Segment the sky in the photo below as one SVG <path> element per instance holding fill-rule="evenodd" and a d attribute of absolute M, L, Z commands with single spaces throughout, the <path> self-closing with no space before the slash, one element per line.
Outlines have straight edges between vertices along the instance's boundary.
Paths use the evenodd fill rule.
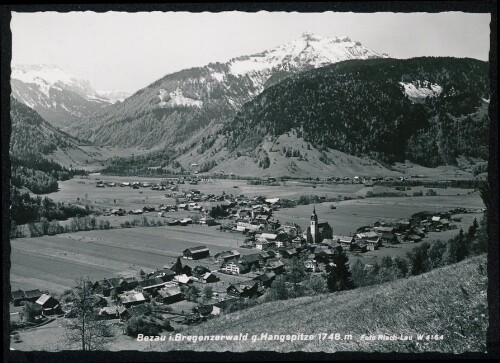
<path fill-rule="evenodd" d="M 444 56 L 467 57 L 488 61 L 491 14 L 479 14 L 452 12 L 431 14 L 423 13 L 334 13 L 260 12 L 254 13 L 232 12 L 216 13 L 162 12 L 122 13 L 118 12 L 96 13 L 87 11 L 65 13 L 49 12 L 27 13 L 12 13 L 11 29 L 12 33 L 12 64 L 46 64 L 59 66 L 78 77 L 89 80 L 93 87 L 98 90 L 135 92 L 166 75 L 183 69 L 205 65 L 211 62 L 225 62 L 234 57 L 256 53 L 294 40 L 307 31 L 323 36 L 347 36 L 378 53 L 385 53 L 394 58 L 408 58 L 420 56 Z"/>

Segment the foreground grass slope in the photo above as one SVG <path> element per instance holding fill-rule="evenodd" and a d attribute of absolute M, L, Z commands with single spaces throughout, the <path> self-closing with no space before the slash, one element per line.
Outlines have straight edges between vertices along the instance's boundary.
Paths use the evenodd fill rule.
<path fill-rule="evenodd" d="M 385 284 L 338 293 L 267 303 L 247 310 L 226 315 L 201 326 L 183 331 L 184 335 L 204 335 L 249 333 L 249 341 L 162 342 L 154 348 L 164 350 L 239 351 L 263 350 L 278 351 L 333 352 L 337 351 L 422 352 L 435 351 L 453 353 L 486 351 L 486 333 L 488 324 L 486 254 L 421 275 Z M 352 334 L 353 340 L 295 341 L 261 341 L 251 342 L 250 337 L 255 333 L 260 339 L 261 333 L 278 334 L 309 334 L 328 333 Z M 412 341 L 366 341 L 359 339 L 364 335 L 393 334 L 414 336 Z M 443 335 L 442 340 L 417 340 L 417 334 Z"/>

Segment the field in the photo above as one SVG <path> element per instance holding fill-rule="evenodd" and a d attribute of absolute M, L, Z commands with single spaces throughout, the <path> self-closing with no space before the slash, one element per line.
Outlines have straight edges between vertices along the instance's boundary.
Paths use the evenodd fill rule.
<path fill-rule="evenodd" d="M 140 269 L 149 270 L 157 269 L 174 262 L 184 249 L 202 244 L 208 246 L 212 256 L 219 252 L 230 249 L 237 249 L 242 254 L 248 254 L 255 251 L 237 247 L 242 244 L 243 235 L 219 231 L 214 227 L 192 226 L 143 227 L 130 229 L 119 229 L 104 231 L 90 231 L 32 238 L 12 239 L 11 268 L 11 280 L 12 290 L 38 288 L 60 293 L 73 285 L 75 279 L 79 276 L 88 276 L 95 280 L 118 275 L 137 275 Z M 203 264 L 214 270 L 219 267 L 209 259 L 197 261 L 182 260 L 193 267 L 199 264 Z"/>

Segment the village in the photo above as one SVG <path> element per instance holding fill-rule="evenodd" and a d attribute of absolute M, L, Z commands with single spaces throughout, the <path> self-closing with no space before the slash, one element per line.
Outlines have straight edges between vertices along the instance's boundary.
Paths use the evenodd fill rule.
<path fill-rule="evenodd" d="M 311 205 L 311 213 L 308 226 L 303 229 L 298 224 L 282 222 L 274 217 L 277 211 L 290 207 L 288 201 L 281 198 L 260 196 L 249 198 L 242 194 L 205 194 L 196 189 L 179 192 L 177 182 L 171 187 L 137 182 L 125 183 L 120 186 L 134 188 L 162 188 L 169 191 L 164 198 L 174 198 L 175 203 L 131 209 L 116 208 L 104 210 L 104 215 L 120 217 L 129 214 L 156 214 L 157 218 L 167 218 L 165 239 L 168 238 L 168 226 L 198 225 L 227 232 L 243 242 L 238 246 L 249 253 L 242 254 L 236 249 L 229 249 L 215 253 L 200 240 L 200 246 L 186 248 L 177 259 L 151 270 L 140 269 L 135 276 L 105 276 L 91 283 L 96 312 L 101 319 L 119 322 L 123 324 L 133 317 L 139 317 L 159 322 L 167 322 L 167 328 L 174 330 L 183 325 L 199 324 L 220 314 L 239 301 L 257 298 L 264 295 L 278 275 L 286 273 L 291 261 L 299 264 L 305 273 L 311 275 L 323 273 L 327 265 L 332 263 L 332 258 L 336 250 L 342 250 L 349 256 L 357 256 L 381 249 L 391 249 L 398 245 L 421 242 L 429 232 L 439 232 L 458 228 L 455 224 L 462 219 L 458 215 L 474 211 L 460 208 L 439 212 L 417 212 L 407 219 L 396 219 L 392 222 L 377 221 L 371 225 L 361 226 L 351 235 L 338 235 L 334 233 L 336 227 L 318 217 L 315 205 Z M 74 314 L 71 300 L 64 293 L 58 298 L 48 291 L 34 290 L 12 290 L 11 301 L 14 311 L 27 302 L 34 303 L 38 308 L 38 315 L 33 319 L 32 324 L 43 324 L 56 318 L 71 319 Z M 97 181 L 96 187 L 117 187 L 116 183 Z M 337 209 L 332 203 L 331 209 Z"/>

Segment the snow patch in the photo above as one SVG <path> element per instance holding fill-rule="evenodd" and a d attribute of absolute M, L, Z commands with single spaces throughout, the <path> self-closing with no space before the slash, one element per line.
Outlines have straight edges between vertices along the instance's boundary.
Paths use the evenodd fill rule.
<path fill-rule="evenodd" d="M 184 106 L 201 108 L 203 104 L 203 101 L 193 99 L 188 97 L 185 97 L 180 89 L 177 89 L 173 92 L 169 92 L 164 89 L 160 89 L 158 97 L 160 98 L 160 104 L 159 102 L 160 107 L 167 107 Z"/>
<path fill-rule="evenodd" d="M 219 82 L 223 82 L 225 78 L 225 74 L 223 73 L 218 72 L 215 72 L 211 73 L 212 77 L 218 81 Z"/>
<path fill-rule="evenodd" d="M 433 84 L 425 80 L 423 81 L 417 80 L 419 81 L 407 82 L 398 82 L 404 88 L 403 93 L 409 98 L 413 100 L 422 100 L 428 98 L 434 97 L 438 97 L 442 93 L 443 89 L 442 87 L 436 84 Z"/>

